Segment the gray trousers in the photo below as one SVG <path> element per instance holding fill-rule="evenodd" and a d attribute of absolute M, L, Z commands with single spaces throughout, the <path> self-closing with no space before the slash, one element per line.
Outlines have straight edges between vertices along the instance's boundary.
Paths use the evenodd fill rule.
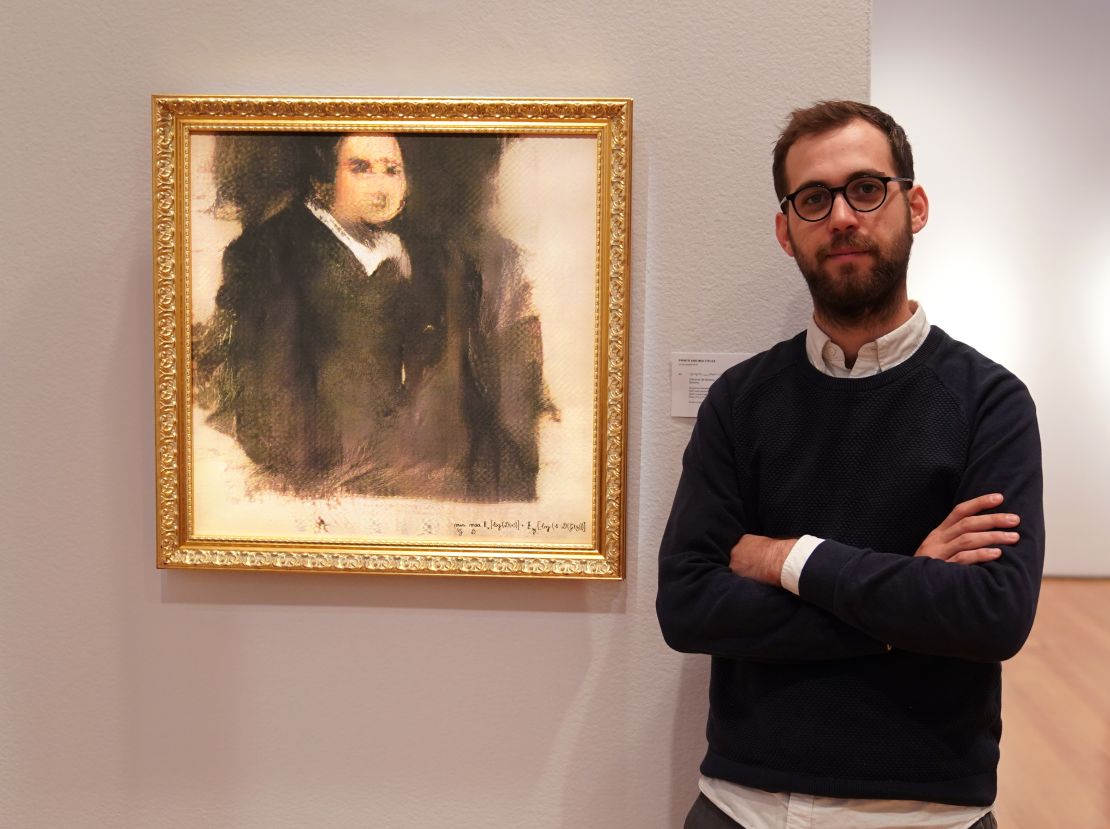
<path fill-rule="evenodd" d="M 699 794 L 685 820 L 683 829 L 739 829 L 744 829 L 741 825 L 734 821 L 703 794 Z M 997 823 L 992 813 L 988 813 L 968 829 L 997 829 Z"/>

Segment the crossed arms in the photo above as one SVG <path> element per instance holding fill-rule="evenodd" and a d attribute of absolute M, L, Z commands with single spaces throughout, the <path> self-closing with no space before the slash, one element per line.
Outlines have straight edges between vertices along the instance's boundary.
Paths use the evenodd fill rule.
<path fill-rule="evenodd" d="M 824 660 L 882 653 L 890 648 L 977 661 L 1001 661 L 1016 653 L 1029 633 L 1036 605 L 1043 555 L 1040 455 L 1035 413 L 1024 387 L 1016 381 L 1002 385 L 975 425 L 968 458 L 950 515 L 922 540 L 914 556 L 878 551 L 826 539 L 815 548 L 801 573 L 798 596 L 781 587 L 782 564 L 795 539 L 773 539 L 747 531 L 752 506 L 741 501 L 726 412 L 719 402 L 707 401 L 683 460 L 683 472 L 661 550 L 657 610 L 666 642 L 678 650 L 751 660 L 780 661 Z M 994 512 L 1005 500 L 1008 512 Z"/>

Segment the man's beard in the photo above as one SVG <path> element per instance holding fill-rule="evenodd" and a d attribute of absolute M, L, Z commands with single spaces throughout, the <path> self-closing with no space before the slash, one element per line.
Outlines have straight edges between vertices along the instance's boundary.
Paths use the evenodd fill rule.
<path fill-rule="evenodd" d="M 863 239 L 852 233 L 838 234 L 817 250 L 815 260 L 795 255 L 796 261 L 808 285 L 815 309 L 821 317 L 843 326 L 853 326 L 865 320 L 882 320 L 894 313 L 906 281 L 913 235 L 908 226 L 884 251 L 877 242 Z M 854 262 L 832 265 L 838 272 L 831 275 L 825 272 L 827 261 L 832 251 L 846 249 L 869 253 L 872 260 L 869 269 L 865 263 Z"/>

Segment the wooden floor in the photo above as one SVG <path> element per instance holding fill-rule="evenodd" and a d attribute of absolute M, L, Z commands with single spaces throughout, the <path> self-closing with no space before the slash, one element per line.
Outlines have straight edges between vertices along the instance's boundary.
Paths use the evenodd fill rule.
<path fill-rule="evenodd" d="M 1110 580 L 1045 579 L 1033 632 L 1021 652 L 1003 666 L 1003 730 L 997 813 L 1000 829 L 1095 829 L 1110 827 Z"/>

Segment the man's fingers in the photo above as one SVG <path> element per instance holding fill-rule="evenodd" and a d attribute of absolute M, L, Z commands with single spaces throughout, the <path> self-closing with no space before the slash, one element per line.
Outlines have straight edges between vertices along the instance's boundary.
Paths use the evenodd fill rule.
<path fill-rule="evenodd" d="M 954 540 L 962 535 L 971 533 L 1008 530 L 1017 527 L 1021 521 L 1018 515 L 1006 513 L 988 513 L 964 518 L 940 533 L 941 538 L 947 540 Z"/>
<path fill-rule="evenodd" d="M 989 512 L 1003 502 L 1002 493 L 989 493 L 957 504 L 942 523 L 922 543 L 914 555 L 926 556 L 957 563 L 978 563 L 986 559 L 981 557 L 978 551 L 1017 543 L 1020 539 L 1019 533 L 1013 531 L 1020 523 L 1020 516 L 1011 513 Z"/>
<path fill-rule="evenodd" d="M 956 505 L 940 527 L 950 526 L 966 518 L 998 506 L 1003 500 L 1002 493 L 990 493 L 973 498 Z"/>
<path fill-rule="evenodd" d="M 979 548 L 1016 544 L 1020 538 L 1018 532 L 1002 531 L 997 531 L 964 533 L 945 545 L 945 549 L 953 554 L 963 551 L 975 550 Z"/>
<path fill-rule="evenodd" d="M 965 550 L 945 560 L 948 563 L 967 565 L 982 563 L 994 560 L 1000 557 L 1003 552 L 997 548 L 981 548 L 972 550 Z"/>
<path fill-rule="evenodd" d="M 1016 544 L 1020 539 L 1020 534 L 1012 531 L 992 530 L 991 531 L 963 533 L 953 539 L 942 543 L 938 542 L 923 544 L 915 554 L 959 563 L 978 563 L 976 562 L 959 562 L 958 557 L 966 553 Z"/>
<path fill-rule="evenodd" d="M 1017 544 L 1020 537 L 1017 533 L 1007 533 L 1000 530 L 993 530 L 989 533 L 965 533 L 945 544 L 940 545 L 936 552 L 926 554 L 936 558 L 941 558 L 949 561 L 962 553 L 972 552 L 983 547 L 998 547 L 1004 545 Z"/>

